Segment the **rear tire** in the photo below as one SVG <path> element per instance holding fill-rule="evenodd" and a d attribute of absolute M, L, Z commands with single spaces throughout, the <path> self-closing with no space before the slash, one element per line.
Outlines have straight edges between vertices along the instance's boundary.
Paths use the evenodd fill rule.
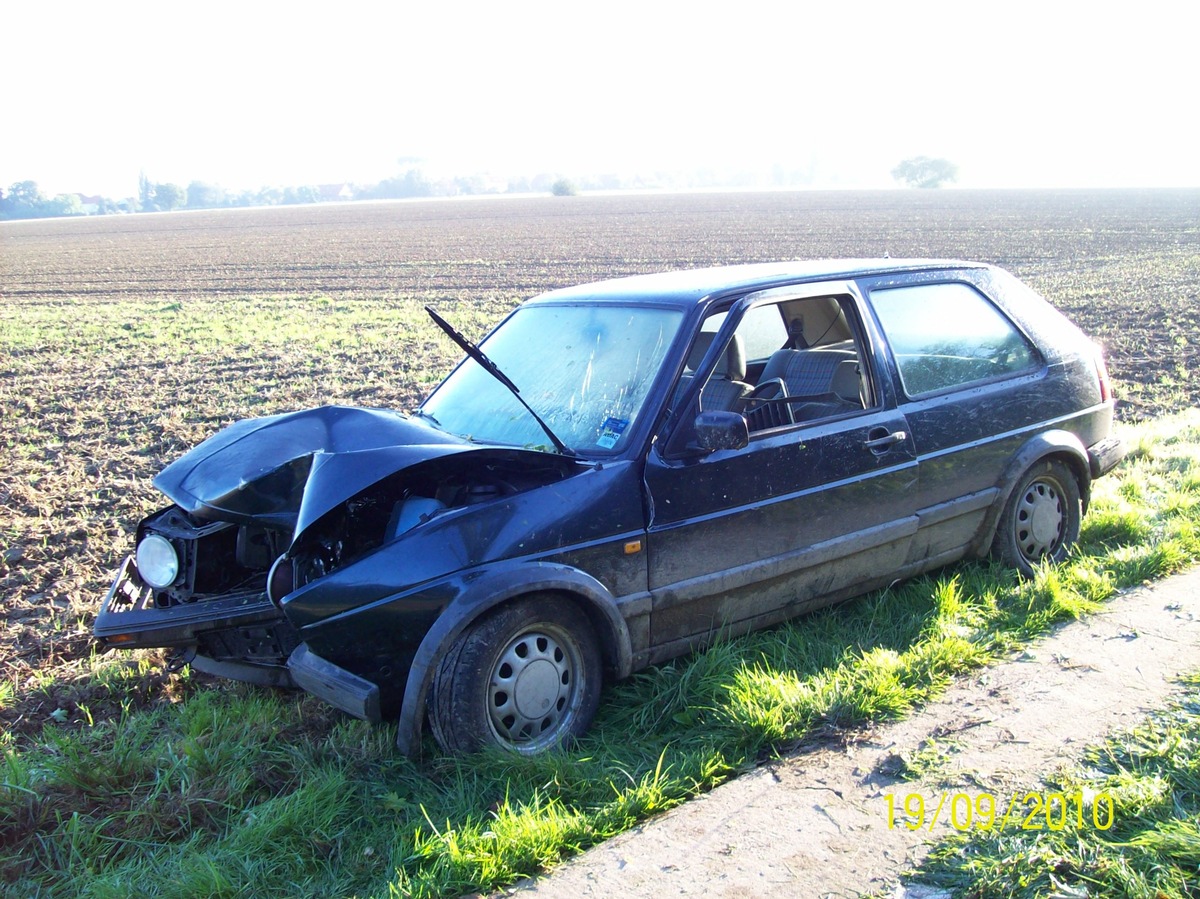
<path fill-rule="evenodd" d="M 1055 563 L 1063 561 L 1079 536 L 1082 514 L 1079 483 L 1067 465 L 1057 459 L 1043 459 L 1023 474 L 1005 506 L 993 541 L 992 554 L 1014 568 L 1025 577 L 1032 577 L 1037 566 L 1046 558 Z"/>
<path fill-rule="evenodd" d="M 522 754 L 536 754 L 569 743 L 587 729 L 598 707 L 602 674 L 595 633 L 586 615 L 571 600 L 550 594 L 538 594 L 500 608 L 471 625 L 443 657 L 433 679 L 429 709 L 431 729 L 439 745 L 450 754 L 470 753 L 492 745 Z"/>

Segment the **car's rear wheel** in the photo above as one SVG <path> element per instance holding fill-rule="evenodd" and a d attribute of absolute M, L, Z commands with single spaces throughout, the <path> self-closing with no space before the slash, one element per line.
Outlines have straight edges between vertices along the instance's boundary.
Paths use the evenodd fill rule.
<path fill-rule="evenodd" d="M 469 627 L 442 660 L 434 676 L 429 708 L 431 729 L 440 746 L 449 753 L 468 753 L 492 744 L 523 754 L 534 754 L 568 743 L 587 729 L 598 706 L 602 674 L 594 631 L 586 615 L 570 600 L 550 594 L 539 594 L 502 607 Z"/>
<path fill-rule="evenodd" d="M 1047 459 L 1039 462 L 1024 473 L 1007 502 L 993 542 L 992 553 L 1027 577 L 1033 576 L 1035 567 L 1046 558 L 1057 563 L 1066 558 L 1070 548 L 1078 539 L 1082 515 L 1079 484 L 1071 471 L 1061 460 Z"/>

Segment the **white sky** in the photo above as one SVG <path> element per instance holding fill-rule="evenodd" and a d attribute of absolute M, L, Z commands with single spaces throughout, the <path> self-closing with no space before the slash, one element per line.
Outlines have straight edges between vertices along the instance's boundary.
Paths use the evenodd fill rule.
<path fill-rule="evenodd" d="M 891 186 L 890 169 L 908 155 L 946 156 L 960 166 L 959 186 L 1200 186 L 1200 5 L 1183 0 L 1112 4 L 1016 0 L 1001 2 L 854 2 L 811 4 L 800 2 L 498 2 L 279 3 L 255 1 L 60 2 L 9 0 L 0 11 L 0 186 L 32 179 L 49 195 L 70 190 L 119 197 L 135 194 L 140 169 L 155 181 L 210 181 L 232 189 L 382 178 L 399 172 L 401 157 L 423 157 L 432 171 L 575 174 L 716 168 L 810 168 L 846 186 Z"/>

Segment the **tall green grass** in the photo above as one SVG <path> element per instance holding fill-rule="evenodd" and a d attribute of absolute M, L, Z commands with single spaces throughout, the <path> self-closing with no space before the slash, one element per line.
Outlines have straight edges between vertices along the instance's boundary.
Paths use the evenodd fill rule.
<path fill-rule="evenodd" d="M 451 896 L 512 883 L 713 787 L 758 762 L 837 729 L 900 716 L 934 696 L 954 677 L 997 657 L 1057 623 L 1098 607 L 1118 591 L 1183 568 L 1200 556 L 1200 413 L 1127 430 L 1133 453 L 1118 473 L 1099 481 L 1075 556 L 1025 582 L 989 562 L 964 563 L 765 632 L 719 643 L 707 652 L 648 670 L 606 690 L 594 728 L 573 750 L 530 759 L 493 752 L 466 759 L 440 757 L 430 743 L 420 763 L 397 756 L 393 729 L 342 719 L 311 698 L 233 685 L 221 690 L 194 690 L 181 701 L 74 728 L 49 721 L 38 740 L 1 739 L 3 782 L 0 792 L 0 885 L 12 896 Z M 119 661 L 97 660 L 89 687 L 100 700 L 128 689 Z M 1153 839 L 1187 848 L 1192 834 L 1180 825 Z"/>

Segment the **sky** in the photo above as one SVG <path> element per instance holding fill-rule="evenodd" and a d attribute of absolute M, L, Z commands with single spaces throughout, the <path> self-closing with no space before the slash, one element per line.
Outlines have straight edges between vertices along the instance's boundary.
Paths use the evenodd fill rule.
<path fill-rule="evenodd" d="M 812 172 L 816 186 L 891 187 L 890 170 L 903 158 L 919 155 L 948 158 L 959 167 L 959 187 L 1113 187 L 1200 186 L 1198 128 L 1200 4 L 1154 0 L 1105 6 L 1092 2 L 872 2 L 813 4 L 792 1 L 692 2 L 402 2 L 274 3 L 267 0 L 148 2 L 11 0 L 0 11 L 0 187 L 31 179 L 48 195 L 72 191 L 120 198 L 136 194 L 140 171 L 156 182 L 208 181 L 232 190 L 348 181 L 368 184 L 399 173 L 414 159 L 433 174 L 622 174 L 698 170 L 798 170 Z"/>

